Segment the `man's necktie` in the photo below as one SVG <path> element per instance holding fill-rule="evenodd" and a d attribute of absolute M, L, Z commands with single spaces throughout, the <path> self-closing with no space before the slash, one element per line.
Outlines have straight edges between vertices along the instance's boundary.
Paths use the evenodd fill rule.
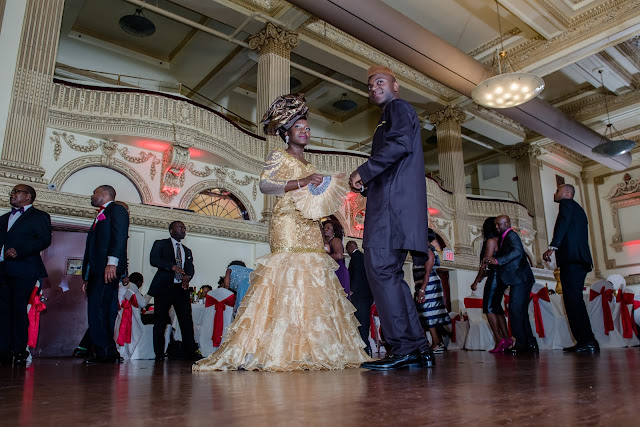
<path fill-rule="evenodd" d="M 24 213 L 24 207 L 17 208 L 13 207 L 12 207 L 11 212 L 12 215 L 17 213 L 19 212 L 20 214 Z"/>
<path fill-rule="evenodd" d="M 176 264 L 179 268 L 183 268 L 182 252 L 180 247 L 180 243 L 176 242 L 176 254 L 175 258 L 176 260 Z M 182 273 L 176 272 L 175 273 L 175 280 L 181 282 L 183 277 Z"/>

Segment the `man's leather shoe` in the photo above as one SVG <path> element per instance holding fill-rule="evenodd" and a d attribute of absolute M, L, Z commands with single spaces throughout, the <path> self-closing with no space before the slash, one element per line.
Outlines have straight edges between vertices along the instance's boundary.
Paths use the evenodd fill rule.
<path fill-rule="evenodd" d="M 89 350 L 82 348 L 79 347 L 75 349 L 74 350 L 72 354 L 73 357 L 85 359 L 89 359 L 93 357 L 93 355 Z"/>
<path fill-rule="evenodd" d="M 427 350 L 422 351 L 423 361 L 424 359 L 425 366 L 430 368 L 435 366 L 435 357 L 433 352 L 430 348 L 425 349 Z"/>
<path fill-rule="evenodd" d="M 196 361 L 203 359 L 204 357 L 199 350 L 198 350 L 185 357 L 185 360 Z"/>
<path fill-rule="evenodd" d="M 25 352 L 22 352 L 18 353 L 14 353 L 13 356 L 13 366 L 24 366 L 27 364 L 27 360 L 29 356 L 29 353 Z"/>
<path fill-rule="evenodd" d="M 385 371 L 390 370 L 395 370 L 405 368 L 424 368 L 428 366 L 424 359 L 422 352 L 420 350 L 416 350 L 406 355 L 397 355 L 389 354 L 382 359 L 362 363 L 361 368 L 373 370 L 381 370 Z"/>
<path fill-rule="evenodd" d="M 371 358 L 372 358 L 372 348 L 369 346 L 367 346 L 364 350 L 367 355 Z"/>
<path fill-rule="evenodd" d="M 164 355 L 162 356 L 157 356 L 155 357 L 155 361 L 164 361 L 165 357 Z"/>
<path fill-rule="evenodd" d="M 592 341 L 578 346 L 576 347 L 575 352 L 580 353 L 598 353 L 600 350 L 599 345 L 596 341 Z"/>
<path fill-rule="evenodd" d="M 570 347 L 567 347 L 563 348 L 563 351 L 566 352 L 575 352 L 576 350 L 576 349 L 581 345 L 577 344 Z"/>
<path fill-rule="evenodd" d="M 537 345 L 530 345 L 532 346 L 520 347 L 515 347 L 508 349 L 504 349 L 504 354 L 511 355 L 535 354 L 539 354 L 539 349 Z"/>

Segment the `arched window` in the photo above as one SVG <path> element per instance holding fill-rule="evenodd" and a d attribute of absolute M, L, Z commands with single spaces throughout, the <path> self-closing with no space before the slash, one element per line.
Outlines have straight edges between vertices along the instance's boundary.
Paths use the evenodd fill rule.
<path fill-rule="evenodd" d="M 214 216 L 231 219 L 239 219 L 248 220 L 250 219 L 247 211 L 241 200 L 227 190 L 219 188 L 213 188 L 201 192 L 194 197 L 188 208 L 192 210 L 196 213 L 200 213 L 205 215 Z"/>

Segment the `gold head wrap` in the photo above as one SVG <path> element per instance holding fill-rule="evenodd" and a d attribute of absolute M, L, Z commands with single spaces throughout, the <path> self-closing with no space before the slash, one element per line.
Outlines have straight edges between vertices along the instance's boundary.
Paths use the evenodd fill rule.
<path fill-rule="evenodd" d="M 291 94 L 280 96 L 273 102 L 264 115 L 261 121 L 264 125 L 264 132 L 268 135 L 276 135 L 280 134 L 281 137 L 295 122 L 301 118 L 306 117 L 308 110 L 303 92 L 296 94 Z"/>
<path fill-rule="evenodd" d="M 388 67 L 384 66 L 373 66 L 368 69 L 367 74 L 367 79 L 369 79 L 372 75 L 379 74 L 386 74 L 391 76 L 395 78 L 395 75 L 392 69 Z"/>

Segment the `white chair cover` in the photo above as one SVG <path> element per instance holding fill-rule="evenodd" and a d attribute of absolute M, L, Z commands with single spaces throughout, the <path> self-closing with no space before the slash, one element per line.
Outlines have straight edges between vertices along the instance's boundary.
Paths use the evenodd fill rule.
<path fill-rule="evenodd" d="M 532 330 L 540 349 L 553 349 L 554 340 L 556 335 L 556 318 L 550 299 L 547 288 L 537 283 L 535 283 L 532 288 L 531 293 L 538 296 L 537 300 L 540 310 L 542 322 L 541 327 L 542 327 L 541 331 L 538 331 L 535 319 L 535 314 L 534 310 L 535 306 L 535 297 L 532 297 L 528 307 L 528 312 Z M 549 297 L 549 301 L 544 300 L 545 297 Z"/>
<path fill-rule="evenodd" d="M 633 290 L 626 287 L 626 284 L 622 284 L 615 300 L 613 314 L 612 313 L 615 330 L 621 335 L 623 346 L 628 347 L 632 347 L 640 344 L 640 341 L 636 335 L 633 326 L 634 321 L 633 314 L 634 298 L 638 296 L 633 294 Z M 625 338 L 625 328 L 624 323 L 627 318 L 629 322 L 627 329 L 628 338 Z M 622 312 L 625 310 L 628 315 Z"/>
<path fill-rule="evenodd" d="M 495 348 L 495 340 L 492 332 L 489 326 L 488 321 L 482 310 L 482 299 L 473 294 L 471 296 L 464 299 L 464 305 L 468 316 L 469 328 L 465 343 L 465 349 L 470 350 L 489 350 Z"/>
<path fill-rule="evenodd" d="M 558 294 L 550 295 L 551 304 L 553 309 L 555 326 L 552 344 L 552 349 L 561 349 L 575 345 L 576 343 L 571 333 L 562 295 Z"/>
<path fill-rule="evenodd" d="M 447 348 L 449 350 L 461 350 L 465 348 L 466 341 L 469 331 L 469 323 L 468 316 L 461 313 L 451 312 L 449 314 L 452 321 L 452 333 L 455 338 L 455 343 L 453 337 L 449 341 Z M 453 327 L 455 323 L 455 330 Z"/>
<path fill-rule="evenodd" d="M 116 320 L 114 334 L 114 340 L 118 339 L 121 324 L 123 315 L 123 310 L 122 305 L 125 300 L 132 301 L 132 299 L 135 295 L 136 306 L 132 305 L 132 318 L 131 339 L 131 343 L 125 343 L 121 346 L 117 344 L 117 349 L 121 356 L 126 360 L 130 359 L 134 352 L 143 334 L 143 326 L 140 313 L 144 303 L 144 298 L 139 291 L 138 286 L 133 283 L 126 287 L 120 286 L 119 295 L 120 309 Z"/>
<path fill-rule="evenodd" d="M 601 348 L 610 348 L 623 347 L 624 345 L 622 337 L 620 333 L 614 329 L 609 331 L 605 332 L 605 316 L 609 315 L 604 307 L 605 303 L 608 307 L 611 314 L 613 313 L 615 301 L 613 298 L 613 285 L 605 279 L 592 285 L 590 292 L 590 300 L 587 306 L 588 313 L 594 335 Z M 603 305 L 603 293 L 607 299 Z M 608 301 L 609 295 L 613 300 Z"/>
<path fill-rule="evenodd" d="M 215 306 L 205 307 L 200 333 L 197 339 L 200 345 L 200 350 L 203 356 L 207 357 L 218 349 L 218 347 L 214 347 L 212 338 L 214 326 Z M 207 295 L 210 296 L 218 301 L 222 301 L 234 294 L 229 289 L 219 287 L 208 292 Z M 233 306 L 226 306 L 225 304 L 223 314 L 225 331 L 228 326 L 233 320 Z M 225 337 L 225 332 L 223 332 L 223 342 Z"/>
<path fill-rule="evenodd" d="M 634 320 L 636 324 L 640 331 L 640 294 L 636 294 L 634 298 L 634 307 L 636 307 L 634 310 L 633 314 Z"/>

